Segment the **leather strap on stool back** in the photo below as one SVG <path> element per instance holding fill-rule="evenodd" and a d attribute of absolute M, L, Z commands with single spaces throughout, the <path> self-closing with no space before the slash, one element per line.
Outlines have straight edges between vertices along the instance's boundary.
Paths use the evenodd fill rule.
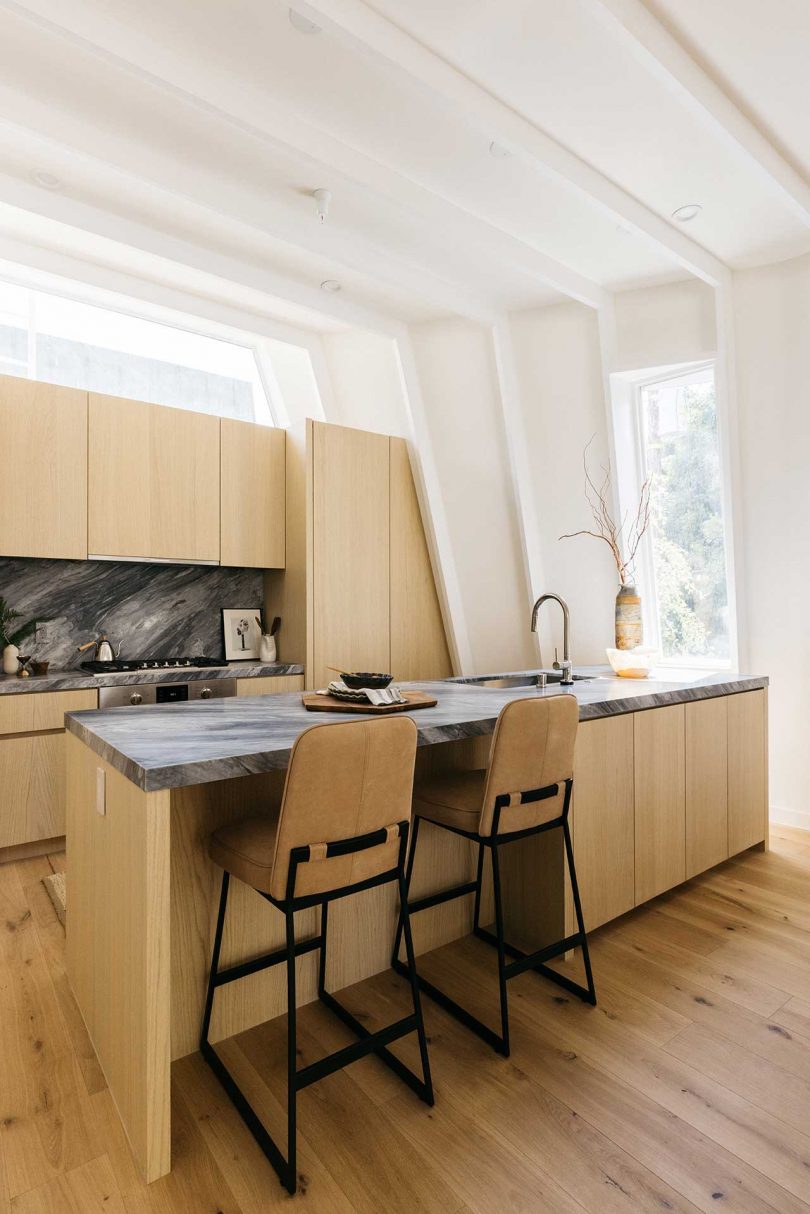
<path fill-rule="evenodd" d="M 369 833 L 410 818 L 417 733 L 413 720 L 403 717 L 313 726 L 298 737 L 291 755 L 280 814 L 270 891 L 277 900 L 285 900 L 291 849 L 310 844 L 314 859 L 298 866 L 295 897 L 324 893 L 372 878 L 397 866 L 399 842 L 396 832 L 390 832 L 388 841 L 355 854 L 316 859 L 322 844 Z"/>
<path fill-rule="evenodd" d="M 565 694 L 553 697 L 515 700 L 506 705 L 498 718 L 491 748 L 480 827 L 481 835 L 491 835 L 496 797 L 539 789 L 559 783 L 560 793 L 555 797 L 525 804 L 515 804 L 501 809 L 498 834 L 531 828 L 561 816 L 565 789 L 563 783 L 573 775 L 574 749 L 578 724 L 578 703 L 573 696 Z"/>

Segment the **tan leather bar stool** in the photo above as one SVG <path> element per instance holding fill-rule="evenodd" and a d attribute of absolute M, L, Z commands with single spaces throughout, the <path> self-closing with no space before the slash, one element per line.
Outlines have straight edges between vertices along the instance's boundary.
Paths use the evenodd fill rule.
<path fill-rule="evenodd" d="M 408 912 L 405 871 L 417 733 L 410 717 L 315 726 L 299 736 L 292 751 L 281 807 L 274 816 L 248 818 L 219 828 L 210 836 L 209 855 L 224 871 L 200 1045 L 201 1051 L 289 1192 L 296 1192 L 296 1096 L 304 1087 L 373 1052 L 429 1105 L 433 1105 L 433 1093 Z M 401 906 L 398 935 L 404 933 L 413 1005 L 413 1012 L 382 1030 L 370 1032 L 325 989 L 328 905 L 331 901 L 393 881 L 398 883 Z M 214 993 L 218 987 L 282 962 L 286 964 L 288 1021 L 287 1158 L 280 1150 L 208 1040 Z M 219 959 L 231 876 L 245 882 L 285 915 L 286 946 L 268 954 L 219 970 Z M 299 1070 L 296 1060 L 296 1000 L 295 957 L 319 949 L 318 996 L 357 1036 L 359 1040 Z M 417 1032 L 422 1066 L 421 1079 L 401 1063 L 386 1047 L 411 1032 Z M 319 905 L 321 930 L 315 938 L 295 941 L 294 912 Z"/>
<path fill-rule="evenodd" d="M 406 897 L 411 884 L 420 820 L 424 819 L 478 843 L 477 879 L 408 903 L 411 914 L 470 893 L 475 894 L 474 934 L 497 948 L 500 997 L 501 1031 L 499 1035 L 429 981 L 419 977 L 420 988 L 503 1055 L 510 1055 L 507 980 L 531 968 L 594 1006 L 596 998 L 580 899 L 568 820 L 573 782 L 574 747 L 578 723 L 578 703 L 571 695 L 514 700 L 504 707 L 497 720 L 487 769 L 454 773 L 416 784 L 414 791 L 414 823 L 406 880 Z M 528 955 L 505 942 L 499 850 L 504 844 L 555 828 L 562 828 L 578 930 L 572 935 Z M 582 987 L 547 966 L 547 962 L 576 947 L 582 948 L 587 987 Z M 495 934 L 479 926 L 485 848 L 491 853 L 495 925 Z M 406 923 L 403 915 L 395 940 L 393 967 L 402 974 L 413 973 L 410 960 L 405 964 L 399 958 L 401 935 Z"/>

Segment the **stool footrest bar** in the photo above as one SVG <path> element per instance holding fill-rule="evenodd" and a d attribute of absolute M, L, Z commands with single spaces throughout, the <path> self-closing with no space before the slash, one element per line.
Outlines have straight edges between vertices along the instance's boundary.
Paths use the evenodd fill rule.
<path fill-rule="evenodd" d="M 415 1030 L 417 1026 L 417 1017 L 413 1013 L 377 1032 L 371 1033 L 357 1041 L 299 1070 L 296 1074 L 296 1088 L 300 1090 L 321 1079 L 372 1053 L 380 1051 L 389 1043 Z"/>
<path fill-rule="evenodd" d="M 388 1050 L 385 1042 L 380 1040 L 380 1033 L 371 1031 L 357 1019 L 329 992 L 321 991 L 319 997 L 326 1007 L 363 1040 L 371 1039 L 379 1044 L 372 1044 L 369 1049 L 417 1094 L 424 1102 L 433 1105 L 433 1098 L 425 1083 Z M 388 1040 L 392 1040 L 416 1030 L 418 1026 L 415 1013 L 390 1027 L 405 1026 L 407 1022 L 414 1021 Z"/>
<path fill-rule="evenodd" d="M 476 892 L 477 884 L 474 880 L 421 898 L 409 899 L 408 907 L 411 913 L 439 905 L 450 900 Z"/>
<path fill-rule="evenodd" d="M 247 976 L 285 961 L 287 956 L 286 948 L 282 948 L 254 959 L 219 971 L 213 979 L 214 986 L 218 987 L 243 977 Z M 295 956 L 299 956 L 318 949 L 322 946 L 322 938 L 320 935 L 312 939 L 296 943 L 295 948 Z"/>
<path fill-rule="evenodd" d="M 499 1053 L 506 1055 L 508 1051 L 502 1037 L 428 980 L 418 974 L 417 979 L 420 989 L 430 996 L 433 1000 L 450 1013 Z M 410 977 L 410 971 L 406 964 L 397 959 L 393 964 L 393 968 L 403 976 Z"/>

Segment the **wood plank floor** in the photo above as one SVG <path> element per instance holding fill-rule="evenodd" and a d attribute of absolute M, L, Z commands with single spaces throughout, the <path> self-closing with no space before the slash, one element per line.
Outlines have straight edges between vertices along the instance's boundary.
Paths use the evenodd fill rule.
<path fill-rule="evenodd" d="M 288 1198 L 212 1076 L 196 1054 L 176 1064 L 173 1080 L 173 1172 L 148 1188 L 138 1178 L 105 1085 L 66 983 L 63 932 L 40 881 L 65 858 L 23 860 L 0 870 L 0 1214 L 266 1214 L 290 1202 L 320 1214 L 416 1214 L 420 1212 L 499 1214 L 625 1214 L 632 1211 L 810 1213 L 810 833 L 774 827 L 771 853 L 750 852 L 593 934 L 592 949 L 600 1006 L 590 1009 L 530 973 L 512 982 L 513 1057 L 502 1060 L 426 1000 L 437 1103 L 430 1111 L 375 1060 L 368 1059 L 304 1091 L 300 1103 L 300 1195 Z M 281 1133 L 284 1099 L 284 1020 L 278 1020 L 227 1042 L 223 1050 L 258 1110 Z M 493 1021 L 496 1008 L 492 950 L 468 939 L 424 958 L 424 969 Z M 389 973 L 345 991 L 344 1000 L 371 1025 L 398 1017 L 407 1004 L 404 983 Z M 301 1013 L 301 1064 L 351 1039 L 323 1008 L 311 1005 Z M 402 1043 L 399 1053 L 416 1065 L 412 1043 Z"/>

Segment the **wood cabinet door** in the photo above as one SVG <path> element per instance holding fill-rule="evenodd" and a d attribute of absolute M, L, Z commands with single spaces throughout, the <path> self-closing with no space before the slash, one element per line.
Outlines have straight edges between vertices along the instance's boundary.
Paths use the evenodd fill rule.
<path fill-rule="evenodd" d="M 347 670 L 391 672 L 389 568 L 389 437 L 319 422 L 310 428 L 311 506 L 310 541 L 311 581 L 311 631 L 307 677 L 312 688 L 324 687 L 333 676 L 329 666 Z"/>
<path fill-rule="evenodd" d="M 89 503 L 88 548 L 92 556 L 219 562 L 220 552 L 220 421 L 218 417 L 91 393 L 89 399 Z"/>
<path fill-rule="evenodd" d="M 686 756 L 686 877 L 691 877 L 721 862 L 728 857 L 728 697 L 719 697 L 685 704 Z"/>
<path fill-rule="evenodd" d="M 733 855 L 767 838 L 768 807 L 767 732 L 767 694 L 764 689 L 728 696 L 728 854 Z"/>
<path fill-rule="evenodd" d="M 59 732 L 0 738 L 0 788 L 4 789 L 0 809 L 0 848 L 63 835 L 65 831 L 65 733 Z"/>
<path fill-rule="evenodd" d="M 637 905 L 685 880 L 685 717 L 683 704 L 634 713 L 635 830 L 635 900 Z"/>
<path fill-rule="evenodd" d="M 285 472 L 286 432 L 282 429 L 229 419 L 221 419 L 221 564 L 236 567 L 283 568 L 285 564 L 286 529 Z"/>
<path fill-rule="evenodd" d="M 576 742 L 572 809 L 571 813 L 574 854 L 586 929 L 591 930 L 631 909 L 635 904 L 634 861 L 634 733 L 633 716 L 629 714 L 580 723 Z"/>
<path fill-rule="evenodd" d="M 303 675 L 293 675 L 291 676 L 263 676 L 252 678 L 240 678 L 237 682 L 237 696 L 261 696 L 299 691 L 303 691 L 304 685 Z"/>
<path fill-rule="evenodd" d="M 87 551 L 87 392 L 13 377 L 0 377 L 0 426 L 5 454 L 3 471 L 0 475 L 0 555 L 47 558 L 86 559 Z"/>
<path fill-rule="evenodd" d="M 391 671 L 398 680 L 441 679 L 452 675 L 452 670 L 445 632 L 418 500 L 413 480 L 407 443 L 404 439 L 391 437 L 390 442 L 390 593 Z"/>

